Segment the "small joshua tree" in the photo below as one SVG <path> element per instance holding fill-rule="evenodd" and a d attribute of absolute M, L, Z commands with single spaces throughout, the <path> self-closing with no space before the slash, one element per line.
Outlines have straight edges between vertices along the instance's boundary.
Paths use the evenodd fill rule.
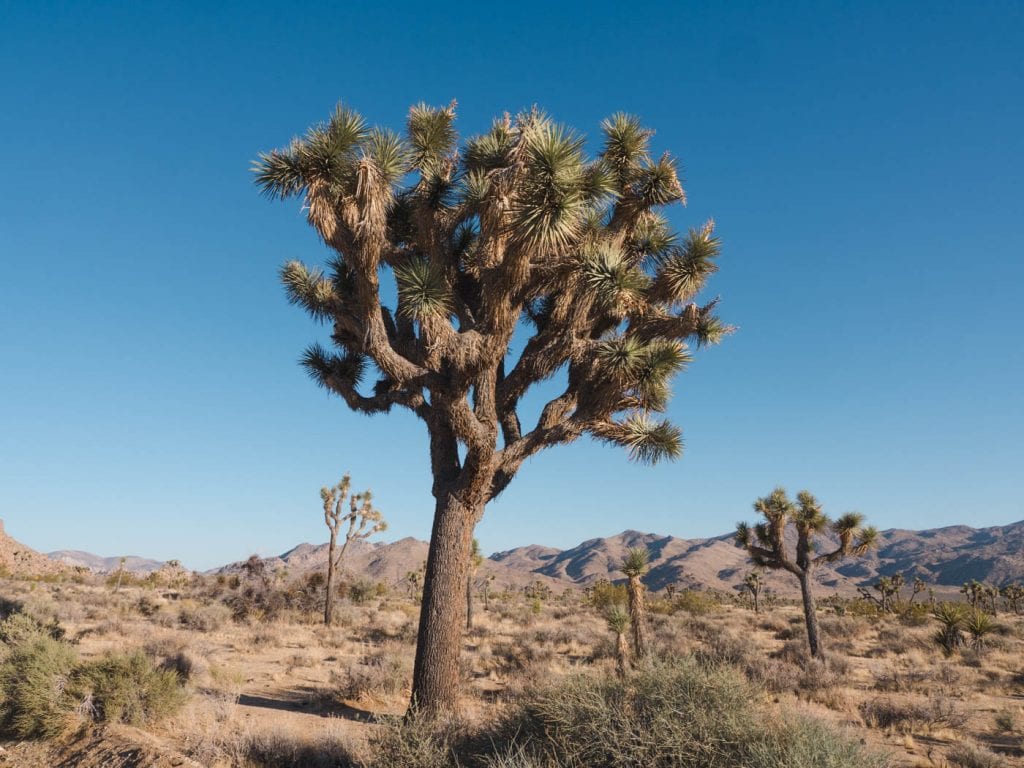
<path fill-rule="evenodd" d="M 627 578 L 627 587 L 629 599 L 629 612 L 632 629 L 633 650 L 637 659 L 643 658 L 647 651 L 646 624 L 646 613 L 644 597 L 645 587 L 642 582 L 642 577 L 646 573 L 650 557 L 648 550 L 642 547 L 628 549 L 620 569 Z"/>
<path fill-rule="evenodd" d="M 616 603 L 609 606 L 605 615 L 608 627 L 616 636 L 616 650 L 617 672 L 620 678 L 624 678 L 628 670 L 629 664 L 629 648 L 626 636 L 630 623 L 630 617 L 623 605 Z"/>
<path fill-rule="evenodd" d="M 330 534 L 327 568 L 326 590 L 324 616 L 325 625 L 329 626 L 333 623 L 334 603 L 334 586 L 336 573 L 347 549 L 352 541 L 366 539 L 373 535 L 386 529 L 387 525 L 380 512 L 373 507 L 371 491 L 367 491 L 349 496 L 351 482 L 349 474 L 345 474 L 340 482 L 335 486 L 322 488 L 320 493 L 323 504 L 324 520 Z M 339 530 L 346 521 L 348 526 L 345 532 L 345 539 L 340 551 L 336 551 Z M 343 509 L 347 496 L 349 501 L 349 508 L 347 512 Z"/>
<path fill-rule="evenodd" d="M 881 595 L 879 605 L 882 611 L 891 611 L 895 610 L 898 600 L 899 587 L 903 584 L 901 575 L 898 582 L 896 578 L 899 574 L 892 577 L 881 577 L 873 586 L 876 591 Z"/>
<path fill-rule="evenodd" d="M 752 571 L 745 576 L 743 583 L 743 587 L 751 596 L 755 613 L 759 613 L 760 609 L 760 595 L 764 585 L 763 579 L 760 573 L 756 571 Z"/>
<path fill-rule="evenodd" d="M 484 559 L 480 549 L 479 541 L 475 537 L 472 541 L 470 567 L 467 577 L 466 599 L 467 603 L 467 617 L 466 624 L 467 630 L 471 629 L 473 624 L 473 580 L 477 571 L 482 564 Z"/>
<path fill-rule="evenodd" d="M 789 499 L 785 490 L 779 486 L 768 496 L 757 499 L 753 507 L 765 520 L 752 527 L 743 522 L 737 524 L 736 544 L 746 550 L 756 565 L 792 572 L 800 584 L 810 651 L 814 658 L 824 659 L 819 633 L 812 589 L 812 573 L 817 564 L 836 562 L 849 555 L 863 555 L 877 543 L 877 530 L 872 527 L 863 527 L 863 516 L 858 513 L 848 512 L 833 522 L 824 514 L 817 499 L 807 491 L 798 492 L 796 504 Z M 834 550 L 814 556 L 816 538 L 828 529 L 838 537 L 838 545 Z M 790 524 L 795 528 L 797 538 L 795 556 L 788 553 L 785 538 L 786 527 Z"/>

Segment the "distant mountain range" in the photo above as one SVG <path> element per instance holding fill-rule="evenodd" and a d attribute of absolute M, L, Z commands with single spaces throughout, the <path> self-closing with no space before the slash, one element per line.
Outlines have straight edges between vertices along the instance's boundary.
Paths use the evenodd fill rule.
<path fill-rule="evenodd" d="M 603 578 L 614 581 L 623 578 L 618 569 L 628 548 L 645 547 L 652 556 L 645 582 L 654 591 L 670 585 L 734 590 L 753 567 L 742 550 L 734 546 L 732 534 L 692 540 L 628 530 L 614 536 L 591 539 L 565 551 L 536 544 L 495 553 L 481 566 L 481 575 L 493 575 L 495 585 L 517 587 L 538 579 L 555 589 L 586 587 Z M 980 529 L 958 526 L 918 531 L 891 529 L 880 533 L 878 550 L 866 556 L 819 567 L 815 576 L 823 588 L 847 594 L 855 593 L 857 587 L 874 583 L 879 577 L 900 572 L 912 577 L 919 576 L 943 591 L 959 587 L 965 580 L 976 579 L 999 583 L 1024 580 L 1024 521 L 1009 525 Z M 426 561 L 428 544 L 408 537 L 394 543 L 355 543 L 346 555 L 344 567 L 354 573 L 395 584 Z M 268 562 L 296 574 L 326 566 L 327 545 L 302 544 Z M 767 585 L 783 593 L 795 592 L 795 584 L 788 574 L 766 574 Z M 216 570 L 225 573 L 240 568 L 240 562 Z"/>
<path fill-rule="evenodd" d="M 538 579 L 557 591 L 569 587 L 587 587 L 602 577 L 613 581 L 622 578 L 618 568 L 628 548 L 645 546 L 652 555 L 646 582 L 655 591 L 670 585 L 734 590 L 752 568 L 743 551 L 733 545 L 731 534 L 705 539 L 686 539 L 628 530 L 614 536 L 591 539 L 565 550 L 535 544 L 495 553 L 481 565 L 479 576 L 493 576 L 494 586 L 518 588 Z M 820 567 L 815 577 L 824 589 L 849 594 L 883 576 L 898 573 L 919 577 L 943 591 L 953 590 L 971 578 L 996 583 L 1024 580 L 1024 522 L 978 529 L 962 525 L 918 531 L 891 529 L 880 533 L 878 549 L 867 556 Z M 408 572 L 419 569 L 426 561 L 428 544 L 417 539 L 407 538 L 392 542 L 353 542 L 342 566 L 348 572 L 392 584 L 401 583 Z M 100 557 L 83 552 L 64 550 L 45 557 L 5 535 L 0 522 L 0 566 L 12 572 L 52 572 L 63 565 L 84 567 L 99 573 L 117 570 L 120 557 Z M 296 575 L 325 567 L 328 546 L 303 543 L 266 562 Z M 130 556 L 124 566 L 137 574 L 158 570 L 164 563 Z M 768 573 L 767 584 L 782 593 L 793 592 L 794 584 L 787 574 Z M 238 572 L 241 561 L 215 569 L 211 573 Z"/>
<path fill-rule="evenodd" d="M 46 554 L 51 559 L 72 567 L 82 567 L 98 573 L 108 573 L 116 571 L 121 567 L 121 557 L 104 557 L 77 550 L 60 550 Z M 160 570 L 165 562 L 134 556 L 124 556 L 124 570 L 136 574 L 146 574 Z"/>

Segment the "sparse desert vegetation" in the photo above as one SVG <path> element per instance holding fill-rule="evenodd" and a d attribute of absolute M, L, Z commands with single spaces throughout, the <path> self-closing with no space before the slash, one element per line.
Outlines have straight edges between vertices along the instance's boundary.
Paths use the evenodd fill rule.
<path fill-rule="evenodd" d="M 893 598 L 885 609 L 865 597 L 819 598 L 819 629 L 826 641 L 826 661 L 809 657 L 802 606 L 797 599 L 776 597 L 755 611 L 750 590 L 726 593 L 675 588 L 645 595 L 646 658 L 635 654 L 628 584 L 599 583 L 587 590 L 496 589 L 477 607 L 461 653 L 460 716 L 439 721 L 403 717 L 411 685 L 419 599 L 402 584 L 364 584 L 350 575 L 341 581 L 333 626 L 323 624 L 323 579 L 269 575 L 252 560 L 236 574 L 197 575 L 168 582 L 124 576 L 116 587 L 108 578 L 81 573 L 35 579 L 4 579 L 0 639 L 0 718 L 7 764 L 20 765 L 156 765 L 171 759 L 218 767 L 437 766 L 548 768 L 567 766 L 944 766 L 1023 765 L 1024 620 L 1004 597 L 982 643 L 968 629 L 977 609 L 964 602 L 910 603 Z M 963 643 L 944 642 L 951 614 L 962 624 Z M 111 750 L 128 743 L 136 756 L 115 762 Z M 627 571 L 643 571 L 643 557 L 632 552 Z"/>

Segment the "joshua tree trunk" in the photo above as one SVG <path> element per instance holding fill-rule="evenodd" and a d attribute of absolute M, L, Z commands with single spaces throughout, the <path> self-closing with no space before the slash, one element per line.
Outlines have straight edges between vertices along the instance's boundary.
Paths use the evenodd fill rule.
<path fill-rule="evenodd" d="M 332 529 L 330 535 L 328 558 L 324 615 L 324 621 L 326 626 L 331 626 L 333 621 L 334 609 L 334 588 L 336 564 L 336 560 L 335 556 L 337 535 L 336 530 Z"/>
<path fill-rule="evenodd" d="M 466 593 L 466 629 L 468 630 L 472 629 L 473 621 L 473 606 L 472 583 L 472 572 L 467 574 Z"/>
<path fill-rule="evenodd" d="M 755 613 L 759 613 L 759 590 L 752 590 Z"/>
<path fill-rule="evenodd" d="M 820 659 L 825 658 L 821 646 L 814 599 L 811 590 L 811 578 L 809 572 L 804 571 L 799 575 L 808 640 L 811 656 Z"/>
<path fill-rule="evenodd" d="M 463 608 L 469 570 L 473 528 L 484 511 L 465 504 L 453 494 L 439 494 L 426 566 L 413 678 L 411 709 L 422 709 L 420 702 L 433 714 L 456 711 L 461 678 L 460 665 L 464 616 Z"/>
<path fill-rule="evenodd" d="M 633 639 L 634 653 L 637 659 L 643 658 L 646 654 L 647 646 L 644 595 L 644 587 L 639 576 L 629 576 L 628 581 L 629 608 Z"/>
<path fill-rule="evenodd" d="M 625 633 L 619 632 L 617 635 L 616 645 L 617 655 L 617 673 L 620 679 L 625 677 L 628 669 L 629 661 L 629 648 Z"/>

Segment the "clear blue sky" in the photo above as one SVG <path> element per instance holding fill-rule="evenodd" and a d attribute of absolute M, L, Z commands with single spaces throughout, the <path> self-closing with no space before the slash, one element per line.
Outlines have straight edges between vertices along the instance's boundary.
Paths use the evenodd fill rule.
<path fill-rule="evenodd" d="M 592 136 L 607 113 L 630 110 L 658 130 L 654 146 L 681 156 L 691 205 L 671 215 L 680 228 L 715 217 L 726 249 L 712 289 L 739 334 L 704 354 L 680 380 L 670 413 L 684 426 L 687 449 L 682 461 L 653 468 L 630 465 L 623 452 L 588 442 L 534 458 L 486 517 L 478 533 L 487 551 L 536 542 L 562 546 L 632 528 L 690 537 L 723 533 L 775 484 L 814 489 L 833 513 L 857 508 L 882 527 L 1001 524 L 1022 518 L 1024 269 L 1024 5 L 1017 3 L 395 3 L 3 3 L 0 28 L 0 513 L 10 532 L 37 549 L 71 548 L 172 558 L 197 568 L 324 538 L 317 489 L 349 469 L 357 487 L 372 486 L 396 536 L 428 536 L 431 512 L 425 434 L 412 416 L 358 417 L 309 383 L 295 362 L 302 348 L 323 333 L 284 300 L 275 273 L 283 259 L 326 257 L 293 201 L 273 204 L 258 196 L 247 168 L 256 153 L 285 143 L 344 99 L 377 123 L 399 127 L 410 103 L 459 101 L 462 132 L 478 132 L 497 114 L 536 103 Z"/>

